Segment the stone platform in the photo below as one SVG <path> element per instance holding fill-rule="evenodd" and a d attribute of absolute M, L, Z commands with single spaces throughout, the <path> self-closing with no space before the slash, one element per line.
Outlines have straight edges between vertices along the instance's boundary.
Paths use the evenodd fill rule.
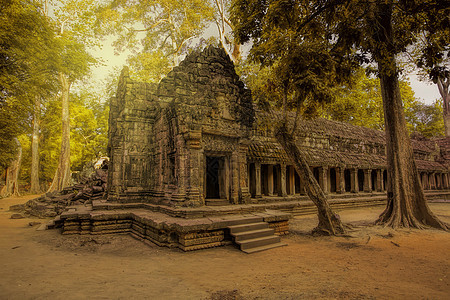
<path fill-rule="evenodd" d="M 180 208 L 144 203 L 113 203 L 102 200 L 93 201 L 92 205 L 71 207 L 55 220 L 57 226 L 62 226 L 62 234 L 94 234 L 127 233 L 145 242 L 152 242 L 160 246 L 174 247 L 187 251 L 220 246 L 233 243 L 233 238 L 229 231 L 231 226 L 261 222 L 266 222 L 270 228 L 274 229 L 275 234 L 280 235 L 288 234 L 289 228 L 288 222 L 292 215 L 316 214 L 317 210 L 313 203 L 306 196 L 294 197 L 267 197 L 259 200 L 258 204 L 248 204 L 217 206 L 205 206 L 193 208 Z M 348 193 L 337 195 L 329 195 L 328 201 L 333 209 L 343 209 L 386 204 L 386 193 L 364 193 L 358 194 Z M 450 199 L 450 190 L 434 190 L 425 193 L 429 201 L 445 201 Z"/>
<path fill-rule="evenodd" d="M 121 204 L 112 204 L 105 201 L 94 201 L 93 206 L 80 206 L 72 207 L 61 215 L 57 221 L 62 227 L 62 234 L 90 234 L 95 235 L 99 234 L 128 233 L 145 242 L 151 242 L 161 246 L 173 247 L 188 251 L 220 246 L 233 243 L 228 227 L 236 225 L 260 222 L 267 222 L 277 235 L 283 235 L 289 233 L 288 221 L 292 214 L 271 210 L 267 210 L 263 207 L 249 207 L 245 204 L 241 207 L 232 206 L 193 208 L 175 208 L 159 205 L 137 203 Z"/>

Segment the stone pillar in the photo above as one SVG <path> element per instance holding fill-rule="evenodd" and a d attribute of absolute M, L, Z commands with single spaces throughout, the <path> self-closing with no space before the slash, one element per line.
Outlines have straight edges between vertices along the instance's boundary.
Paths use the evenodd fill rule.
<path fill-rule="evenodd" d="M 239 164 L 239 153 L 236 151 L 232 153 L 231 160 L 231 173 L 232 177 L 231 186 L 231 203 L 236 204 L 240 203 L 239 202 L 240 181 L 239 178 L 240 169 Z"/>
<path fill-rule="evenodd" d="M 368 169 L 364 170 L 364 192 L 371 192 L 371 182 L 372 184 L 371 175 L 371 169 Z"/>
<path fill-rule="evenodd" d="M 299 174 L 298 173 L 300 184 L 300 191 L 299 191 L 301 195 L 305 195 L 306 194 L 305 189 L 305 184 L 303 179 L 301 175 Z"/>
<path fill-rule="evenodd" d="M 286 166 L 285 164 L 281 164 L 280 173 L 281 171 L 281 196 L 283 196 L 283 197 L 287 196 L 286 187 Z"/>
<path fill-rule="evenodd" d="M 434 189 L 436 188 L 435 183 L 435 174 L 433 173 L 429 174 L 428 175 L 430 187 L 430 189 Z"/>
<path fill-rule="evenodd" d="M 443 183 L 442 188 L 444 189 L 448 189 L 448 181 L 447 177 L 448 175 L 447 173 L 443 173 L 442 176 L 442 181 Z"/>
<path fill-rule="evenodd" d="M 200 187 L 205 187 L 205 183 L 203 179 L 203 175 L 205 172 L 206 167 L 205 162 L 203 158 L 203 151 L 201 151 L 200 140 L 201 142 L 201 132 L 196 131 L 192 131 L 184 135 L 186 142 L 187 147 L 187 151 L 189 154 L 189 166 L 187 172 L 189 175 L 189 181 L 187 184 L 186 193 L 186 197 L 189 206 L 199 206 L 204 204 L 204 199 L 206 195 L 204 195 L 204 191 Z"/>
<path fill-rule="evenodd" d="M 249 178 L 246 152 L 247 148 L 248 147 L 246 143 L 243 143 L 239 145 L 238 161 L 239 167 L 239 194 L 240 202 L 243 203 L 250 203 L 251 197 L 250 190 L 249 192 L 248 178 Z"/>
<path fill-rule="evenodd" d="M 343 167 L 339 167 L 337 168 L 336 169 L 336 193 L 344 193 L 345 191 L 345 182 L 344 173 L 344 169 Z"/>
<path fill-rule="evenodd" d="M 357 169 L 351 169 L 350 172 L 351 172 L 350 176 L 351 190 L 352 193 L 357 193 L 358 191 L 357 171 Z"/>
<path fill-rule="evenodd" d="M 450 188 L 449 173 L 446 173 L 446 178 L 445 176 L 446 180 L 446 183 L 447 189 Z"/>
<path fill-rule="evenodd" d="M 323 190 L 325 194 L 327 194 L 329 193 L 328 182 L 328 168 L 326 167 L 321 167 L 319 170 L 319 184 Z"/>
<path fill-rule="evenodd" d="M 290 166 L 289 169 L 289 179 L 290 193 L 291 195 L 295 195 L 295 168 L 292 166 Z"/>
<path fill-rule="evenodd" d="M 261 163 L 259 162 L 255 162 L 255 175 L 256 187 L 255 196 L 256 198 L 260 198 L 262 197 L 261 190 Z"/>
<path fill-rule="evenodd" d="M 269 196 L 273 196 L 274 179 L 273 172 L 273 165 L 268 165 L 267 170 L 268 170 L 267 174 L 268 186 L 268 194 Z"/>
<path fill-rule="evenodd" d="M 424 190 L 428 190 L 429 189 L 428 184 L 428 177 L 426 173 L 424 171 L 422 174 L 421 172 L 422 182 L 422 186 Z"/>
<path fill-rule="evenodd" d="M 377 169 L 376 171 L 377 177 L 376 185 L 377 183 L 376 190 L 378 192 L 382 192 L 383 190 L 383 176 L 382 172 L 383 173 L 381 169 Z"/>

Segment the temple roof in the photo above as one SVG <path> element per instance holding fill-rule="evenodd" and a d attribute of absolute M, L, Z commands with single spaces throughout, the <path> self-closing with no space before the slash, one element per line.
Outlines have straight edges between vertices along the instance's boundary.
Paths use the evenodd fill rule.
<path fill-rule="evenodd" d="M 374 169 L 381 168 L 386 168 L 385 145 L 385 133 L 382 131 L 320 118 L 309 120 L 299 120 L 294 135 L 300 148 L 304 151 L 310 166 L 319 166 L 326 165 L 330 167 L 344 166 L 350 168 Z M 251 160 L 266 163 L 289 163 L 289 159 L 282 147 L 273 136 L 273 127 L 270 122 L 279 118 L 281 113 L 269 114 L 256 109 L 256 115 L 258 127 L 255 134 L 251 139 L 248 149 L 247 154 Z M 416 157 L 416 165 L 420 171 L 447 170 L 450 163 L 450 138 L 434 140 L 423 140 L 411 139 L 414 151 L 426 155 L 422 157 Z M 441 160 L 435 158 L 434 154 L 437 150 L 435 145 L 440 146 Z M 289 114 L 289 124 L 293 128 L 295 118 L 295 114 Z"/>

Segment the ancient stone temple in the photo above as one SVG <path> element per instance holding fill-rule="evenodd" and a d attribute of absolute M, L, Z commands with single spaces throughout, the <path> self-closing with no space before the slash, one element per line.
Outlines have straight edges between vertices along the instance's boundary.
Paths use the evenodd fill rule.
<path fill-rule="evenodd" d="M 252 103 L 251 93 L 240 80 L 231 61 L 223 49 L 209 47 L 201 52 L 192 52 L 158 84 L 148 84 L 131 81 L 126 67 L 121 73 L 116 96 L 111 99 L 108 148 L 110 160 L 106 200 L 93 201 L 92 207 L 83 207 L 63 213 L 61 217 L 64 234 L 79 233 L 97 234 L 127 232 L 141 239 L 151 241 L 157 244 L 191 250 L 223 245 L 234 241 L 246 252 L 265 250 L 269 244 L 281 246 L 279 236 L 288 232 L 289 213 L 307 203 L 302 181 L 281 146 L 277 143 L 273 130 L 273 113 L 258 110 Z M 369 196 L 384 203 L 387 179 L 384 132 L 323 119 L 299 121 L 295 132 L 296 142 L 306 153 L 314 175 L 330 199 L 363 198 L 365 202 Z M 435 195 L 436 190 L 448 189 L 450 182 L 449 174 L 450 143 L 449 139 L 435 140 L 413 139 L 413 147 L 424 190 L 430 190 L 428 197 Z M 290 122 L 294 122 L 295 116 L 291 115 Z"/>
<path fill-rule="evenodd" d="M 125 68 L 121 74 L 117 96 L 111 103 L 109 148 L 112 165 L 110 169 L 108 200 L 123 202 L 141 201 L 172 206 L 198 206 L 220 204 L 241 204 L 274 201 L 304 193 L 301 181 L 283 150 L 274 137 L 269 116 L 253 107 L 250 93 L 235 73 L 233 64 L 223 50 L 210 47 L 201 52 L 192 53 L 157 85 L 132 82 Z M 301 121 L 295 133 L 298 145 L 306 150 L 310 164 L 317 179 L 326 192 L 332 193 L 385 191 L 386 187 L 385 137 L 383 132 L 322 119 Z M 447 161 L 442 154 L 441 141 L 426 141 L 412 140 L 417 163 L 425 189 L 448 188 L 449 183 Z"/>

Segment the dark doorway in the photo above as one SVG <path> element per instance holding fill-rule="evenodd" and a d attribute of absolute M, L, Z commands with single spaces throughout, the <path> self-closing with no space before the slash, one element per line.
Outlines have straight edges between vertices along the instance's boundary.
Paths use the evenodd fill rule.
<path fill-rule="evenodd" d="M 249 168 L 249 177 L 250 193 L 252 198 L 254 198 L 256 194 L 256 172 L 255 165 L 254 163 L 250 163 Z"/>
<path fill-rule="evenodd" d="M 268 165 L 266 164 L 262 164 L 261 167 L 261 189 L 262 195 L 268 195 Z"/>
<path fill-rule="evenodd" d="M 387 172 L 385 169 L 383 172 L 383 189 L 384 191 L 387 190 Z"/>
<path fill-rule="evenodd" d="M 286 191 L 288 195 L 290 195 L 294 194 L 293 188 L 294 182 L 293 183 L 294 178 L 291 178 L 291 173 L 292 175 L 295 171 L 294 169 L 293 171 L 293 166 L 287 166 L 286 168 L 286 172 L 285 176 L 286 180 Z"/>
<path fill-rule="evenodd" d="M 314 167 L 316 168 L 313 168 L 313 175 L 316 180 L 319 184 L 320 186 L 319 179 L 319 175 L 320 171 L 318 167 Z"/>
<path fill-rule="evenodd" d="M 332 193 L 336 193 L 336 169 L 334 168 L 330 168 L 330 192 Z"/>
<path fill-rule="evenodd" d="M 372 169 L 371 174 L 372 190 L 375 191 L 376 191 L 377 187 L 377 170 L 373 170 Z"/>
<path fill-rule="evenodd" d="M 351 192 L 351 171 L 349 169 L 345 169 L 344 172 L 345 191 L 346 192 Z"/>
<path fill-rule="evenodd" d="M 223 158 L 217 157 L 208 157 L 207 155 L 206 160 L 206 199 L 219 199 L 220 197 L 219 171 L 221 165 L 223 165 Z"/>
<path fill-rule="evenodd" d="M 281 169 L 279 165 L 273 165 L 273 195 L 281 195 Z"/>
<path fill-rule="evenodd" d="M 362 170 L 358 170 L 357 177 L 358 175 L 358 187 L 359 191 L 364 191 L 364 171 Z"/>
<path fill-rule="evenodd" d="M 295 169 L 294 171 L 294 178 L 295 190 L 295 194 L 302 194 L 302 188 L 301 184 L 300 177 L 296 171 Z"/>

